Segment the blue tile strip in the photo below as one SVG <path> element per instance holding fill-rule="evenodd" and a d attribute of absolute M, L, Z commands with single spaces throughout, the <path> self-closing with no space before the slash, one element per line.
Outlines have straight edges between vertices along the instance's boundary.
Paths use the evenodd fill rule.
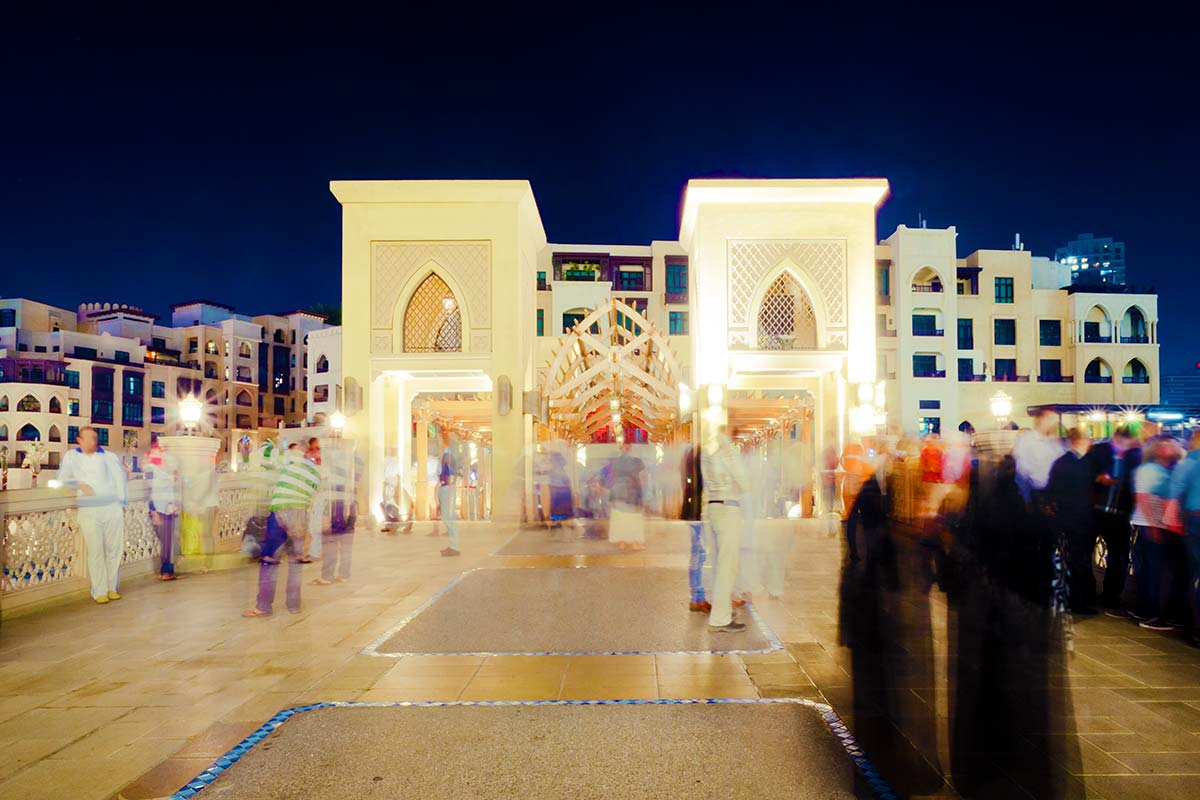
<path fill-rule="evenodd" d="M 362 650 L 362 654 L 385 658 L 400 658 L 414 656 L 579 656 L 602 655 L 615 656 L 638 655 L 701 655 L 718 654 L 727 655 L 762 654 L 784 650 L 784 645 L 750 602 L 743 607 L 761 631 L 768 644 L 767 648 L 757 649 L 680 650 L 672 651 L 648 650 L 614 651 L 524 651 L 502 652 L 478 651 L 454 652 L 379 652 L 378 648 L 472 573 L 486 568 L 474 568 L 460 574 L 416 609 Z M 550 569 L 589 569 L 585 564 L 572 567 L 555 567 Z M 547 569 L 543 567 L 517 567 L 501 569 Z"/>
<path fill-rule="evenodd" d="M 897 795 L 856 742 L 853 735 L 829 705 L 800 698 L 764 698 L 752 699 L 706 698 L 700 699 L 586 700 L 505 701 L 425 701 L 379 702 L 337 701 L 315 703 L 281 711 L 172 795 L 170 800 L 190 800 L 208 786 L 255 746 L 296 714 L 322 708 L 372 707 L 407 707 L 438 708 L 460 706 L 578 706 L 780 704 L 784 703 L 807 706 L 818 712 L 856 767 L 867 781 L 878 800 L 899 800 Z"/>

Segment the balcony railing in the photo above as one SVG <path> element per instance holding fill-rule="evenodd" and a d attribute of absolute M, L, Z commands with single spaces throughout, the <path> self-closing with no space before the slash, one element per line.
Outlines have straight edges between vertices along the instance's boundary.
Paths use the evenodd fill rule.
<path fill-rule="evenodd" d="M 930 337 L 939 337 L 944 336 L 944 329 L 928 329 L 924 330 L 913 330 L 913 336 Z"/>
<path fill-rule="evenodd" d="M 1037 379 L 1038 383 L 1069 383 L 1074 381 L 1074 376 L 1065 376 L 1039 375 Z"/>
<path fill-rule="evenodd" d="M 551 289 L 549 282 L 544 280 L 537 280 L 537 291 L 550 291 Z"/>
<path fill-rule="evenodd" d="M 1128 337 L 1124 336 L 1120 337 L 1120 342 L 1123 344 L 1149 344 L 1149 337 L 1146 335 L 1141 335 L 1139 336 L 1130 336 Z"/>
<path fill-rule="evenodd" d="M 914 377 L 919 378 L 942 378 L 946 377 L 946 370 L 942 369 L 928 370 L 920 370 L 914 369 Z"/>
<path fill-rule="evenodd" d="M 913 292 L 922 293 L 941 293 L 945 290 L 942 284 L 913 284 L 911 288 Z"/>
<path fill-rule="evenodd" d="M 1113 381 L 1112 376 L 1085 375 L 1084 382 L 1094 384 L 1111 384 Z"/>
<path fill-rule="evenodd" d="M 1013 375 L 1002 373 L 998 373 L 993 375 L 992 381 L 997 382 L 1029 382 L 1030 379 L 1028 375 Z"/>
<path fill-rule="evenodd" d="M 1111 343 L 1111 337 L 1097 334 L 1085 334 L 1083 339 L 1084 343 Z"/>
<path fill-rule="evenodd" d="M 1150 382 L 1149 376 L 1126 376 L 1121 380 L 1125 384 L 1149 384 Z"/>
<path fill-rule="evenodd" d="M 987 379 L 987 374 L 982 374 L 960 373 L 957 379 L 961 382 L 985 382 Z"/>
<path fill-rule="evenodd" d="M 672 292 L 668 291 L 664 293 L 664 303 L 668 305 L 686 305 L 689 300 L 689 295 L 687 291 L 679 292 Z"/>

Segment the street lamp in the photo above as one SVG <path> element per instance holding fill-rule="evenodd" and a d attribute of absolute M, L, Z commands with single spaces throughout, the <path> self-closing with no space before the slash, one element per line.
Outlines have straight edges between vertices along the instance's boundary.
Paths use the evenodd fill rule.
<path fill-rule="evenodd" d="M 335 411 L 331 416 L 329 420 L 330 428 L 331 426 L 335 438 L 341 438 L 345 425 L 346 420 L 344 414 L 339 411 Z"/>
<path fill-rule="evenodd" d="M 1002 426 L 1006 420 L 1010 417 L 1012 410 L 1012 397 L 1002 390 L 998 390 L 990 399 L 990 407 L 993 417 L 996 419 L 998 426 Z"/>
<path fill-rule="evenodd" d="M 179 406 L 180 419 L 189 435 L 194 435 L 195 429 L 198 425 L 200 421 L 202 413 L 202 403 L 193 395 L 189 394 L 187 397 L 180 401 Z"/>

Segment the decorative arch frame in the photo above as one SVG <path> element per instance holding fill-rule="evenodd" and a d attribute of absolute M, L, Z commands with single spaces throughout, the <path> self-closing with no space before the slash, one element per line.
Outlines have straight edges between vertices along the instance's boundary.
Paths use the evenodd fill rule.
<path fill-rule="evenodd" d="M 1122 337 L 1126 336 L 1126 320 L 1131 318 L 1131 313 L 1135 312 L 1140 315 L 1145 332 L 1148 338 L 1151 326 L 1151 321 L 1149 316 L 1143 308 L 1137 303 L 1132 303 L 1124 309 L 1121 315 L 1120 324 L 1120 334 Z M 1128 335 L 1132 337 L 1132 325 Z"/>
<path fill-rule="evenodd" d="M 328 373 L 329 371 L 329 360 L 326 355 L 322 354 L 318 356 L 315 366 L 315 372 L 319 374 Z"/>
<path fill-rule="evenodd" d="M 1138 357 L 1132 357 L 1126 363 L 1122 371 L 1122 381 L 1124 382 L 1131 377 L 1135 378 L 1144 376 L 1146 380 L 1142 381 L 1134 380 L 1128 383 L 1148 383 L 1150 379 L 1150 370 L 1142 359 Z M 1141 372 L 1139 377 L 1138 371 L 1135 366 L 1140 367 Z"/>
<path fill-rule="evenodd" d="M 28 422 L 17 429 L 16 437 L 16 441 L 21 442 L 41 441 L 41 432 L 33 422 Z M 25 436 L 27 430 L 31 430 L 35 435 L 32 439 Z"/>
<path fill-rule="evenodd" d="M 392 311 L 391 338 L 393 353 L 405 353 L 404 330 L 404 320 L 413 297 L 421 286 L 430 275 L 437 275 L 446 285 L 454 297 L 460 317 L 461 331 L 459 351 L 439 351 L 442 355 L 457 352 L 466 353 L 470 351 L 470 334 L 472 330 L 471 316 L 464 290 L 451 273 L 435 259 L 430 258 L 419 268 L 413 271 L 402 287 Z"/>
<path fill-rule="evenodd" d="M 1115 374 L 1110 363 L 1104 357 L 1096 356 L 1089 360 L 1085 367 L 1084 373 L 1085 373 L 1084 379 L 1086 383 L 1087 372 L 1093 363 L 1098 363 L 1101 367 L 1100 373 L 1101 377 L 1109 377 L 1111 380 Z M 1107 369 L 1107 376 L 1105 376 L 1104 369 Z"/>
<path fill-rule="evenodd" d="M 49 400 L 47 405 L 49 413 L 55 413 L 59 414 L 63 413 L 63 401 L 58 395 L 52 395 Z"/>
<path fill-rule="evenodd" d="M 9 397 L 5 394 L 0 394 L 0 412 L 4 412 L 9 410 Z"/>
<path fill-rule="evenodd" d="M 790 275 L 805 293 L 813 310 L 816 327 L 817 350 L 825 349 L 828 342 L 828 313 L 823 298 L 812 283 L 794 263 L 790 258 L 786 258 L 764 274 L 751 297 L 748 318 L 748 343 L 756 348 L 759 341 L 759 318 L 763 303 L 767 293 L 776 280 L 785 274 Z"/>
<path fill-rule="evenodd" d="M 26 394 L 18 401 L 15 410 L 24 413 L 42 413 L 42 403 L 37 397 L 32 394 Z M 22 408 L 22 404 L 28 400 L 32 400 L 35 407 L 31 408 Z"/>
<path fill-rule="evenodd" d="M 0 423 L 0 442 L 4 442 L 8 441 L 9 434 L 8 433 L 8 426 L 4 423 Z"/>
<path fill-rule="evenodd" d="M 908 291 L 912 291 L 917 276 L 926 270 L 933 274 L 937 281 L 942 287 L 943 293 L 945 293 L 947 284 L 940 271 L 931 265 L 924 264 L 914 269 L 908 277 L 904 285 Z"/>
<path fill-rule="evenodd" d="M 51 425 L 48 431 L 48 436 L 47 441 L 53 443 L 62 442 L 62 436 L 61 431 L 57 425 Z"/>

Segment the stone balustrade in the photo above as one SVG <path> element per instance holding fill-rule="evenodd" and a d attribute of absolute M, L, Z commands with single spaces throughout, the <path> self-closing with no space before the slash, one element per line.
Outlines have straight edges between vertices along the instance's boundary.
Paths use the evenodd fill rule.
<path fill-rule="evenodd" d="M 55 600 L 87 597 L 89 584 L 85 544 L 78 525 L 75 492 L 64 487 L 0 491 L 0 611 L 7 616 L 17 610 Z M 255 512 L 262 488 L 251 473 L 229 473 L 218 476 L 218 505 L 205 513 L 212 534 L 202 537 L 202 546 L 216 555 L 238 552 L 246 523 Z M 122 581 L 157 571 L 161 549 L 149 518 L 148 485 L 145 480 L 130 480 L 125 511 L 125 543 L 121 572 Z"/>

